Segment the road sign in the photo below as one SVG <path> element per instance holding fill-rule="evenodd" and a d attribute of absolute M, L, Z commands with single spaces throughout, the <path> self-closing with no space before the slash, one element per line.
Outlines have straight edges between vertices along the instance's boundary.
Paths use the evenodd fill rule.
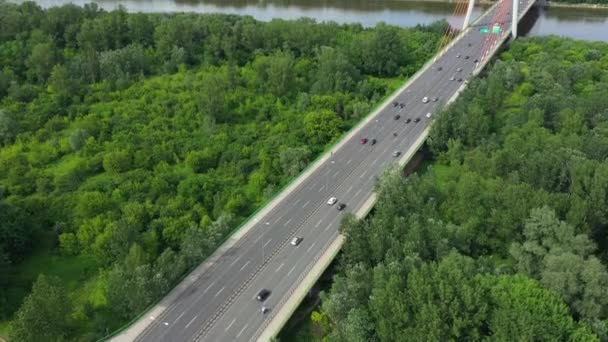
<path fill-rule="evenodd" d="M 495 25 L 493 28 L 492 33 L 496 34 L 500 34 L 501 29 L 499 25 Z"/>

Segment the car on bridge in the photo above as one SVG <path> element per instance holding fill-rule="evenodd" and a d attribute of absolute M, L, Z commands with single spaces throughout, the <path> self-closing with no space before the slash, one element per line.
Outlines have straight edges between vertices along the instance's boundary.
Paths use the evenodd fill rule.
<path fill-rule="evenodd" d="M 347 205 L 343 203 L 339 203 L 336 208 L 338 211 L 342 211 L 346 206 Z"/>
<path fill-rule="evenodd" d="M 393 152 L 393 157 L 399 157 L 401 153 L 400 151 L 396 150 Z"/>
<path fill-rule="evenodd" d="M 327 202 L 328 205 L 333 205 L 337 202 L 337 198 L 335 197 L 331 197 Z"/>
<path fill-rule="evenodd" d="M 432 112 L 428 112 L 426 115 L 427 118 L 430 118 L 432 114 L 430 113 Z"/>
<path fill-rule="evenodd" d="M 461 69 L 460 67 L 456 69 L 457 72 L 461 72 L 462 71 L 462 67 Z"/>
<path fill-rule="evenodd" d="M 449 80 L 451 81 L 454 81 L 455 79 L 455 77 L 453 76 L 452 77 L 451 76 Z"/>
<path fill-rule="evenodd" d="M 406 125 L 407 124 L 411 122 L 411 118 L 407 118 L 405 121 Z"/>
<path fill-rule="evenodd" d="M 268 298 L 271 293 L 271 291 L 265 288 L 262 288 L 258 293 L 256 297 L 257 300 L 260 301 L 264 301 Z"/>
<path fill-rule="evenodd" d="M 293 246 L 298 246 L 303 239 L 302 237 L 297 236 L 293 238 L 290 243 Z"/>
<path fill-rule="evenodd" d="M 360 138 L 360 143 L 362 144 L 366 144 L 368 141 L 368 139 L 366 138 L 362 138 L 361 140 Z"/>
<path fill-rule="evenodd" d="M 372 139 L 370 143 L 370 145 L 375 145 L 377 141 L 376 139 Z"/>
<path fill-rule="evenodd" d="M 398 114 L 397 113 L 394 117 L 394 120 L 399 120 L 400 119 L 400 115 Z"/>
<path fill-rule="evenodd" d="M 420 120 L 420 118 L 418 117 L 414 119 L 414 123 L 418 123 Z"/>
<path fill-rule="evenodd" d="M 424 103 L 428 103 L 429 101 L 428 97 L 423 97 L 422 102 Z"/>

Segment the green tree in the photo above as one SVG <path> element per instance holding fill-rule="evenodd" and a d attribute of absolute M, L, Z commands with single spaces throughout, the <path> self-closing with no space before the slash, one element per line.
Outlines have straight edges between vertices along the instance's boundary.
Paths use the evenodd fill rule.
<path fill-rule="evenodd" d="M 65 289 L 61 282 L 58 278 L 48 277 L 44 275 L 40 275 L 34 284 L 31 292 L 25 299 L 23 303 L 15 315 L 15 318 L 12 324 L 11 339 L 24 342 L 45 340 L 48 341 L 62 341 L 67 340 L 68 313 L 70 312 L 71 308 L 70 302 Z"/>
<path fill-rule="evenodd" d="M 342 124 L 341 120 L 334 112 L 327 110 L 309 113 L 304 116 L 304 126 L 306 135 L 310 142 L 314 146 L 322 146 L 328 143 L 333 139 L 338 137 L 340 133 Z"/>

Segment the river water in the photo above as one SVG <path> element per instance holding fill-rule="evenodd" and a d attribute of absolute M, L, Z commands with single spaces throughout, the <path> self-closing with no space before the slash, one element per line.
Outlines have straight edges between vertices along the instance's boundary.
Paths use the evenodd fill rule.
<path fill-rule="evenodd" d="M 365 26 L 373 26 L 380 22 L 406 27 L 429 23 L 446 17 L 453 26 L 461 26 L 464 18 L 452 16 L 455 7 L 455 3 L 431 2 L 416 2 L 396 0 L 203 0 L 199 1 L 143 0 L 98 0 L 99 6 L 109 11 L 121 5 L 131 12 L 187 12 L 210 13 L 226 13 L 251 16 L 259 20 L 268 21 L 274 18 L 293 19 L 308 17 L 321 21 L 334 21 L 340 23 L 360 23 Z M 608 10 L 569 8 L 534 8 L 520 25 L 520 33 L 533 36 L 554 34 L 579 39 L 608 41 Z M 70 2 L 80 6 L 92 0 L 36 0 L 43 7 L 58 6 Z M 476 7 L 473 16 L 475 18 L 484 11 L 482 7 Z"/>

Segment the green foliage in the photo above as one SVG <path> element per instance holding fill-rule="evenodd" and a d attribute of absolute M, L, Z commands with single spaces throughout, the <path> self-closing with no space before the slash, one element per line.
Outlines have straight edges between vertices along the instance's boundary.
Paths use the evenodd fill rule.
<path fill-rule="evenodd" d="M 48 277 L 40 275 L 34 284 L 31 292 L 25 299 L 22 305 L 16 313 L 11 332 L 11 339 L 24 342 L 45 340 L 52 341 L 62 341 L 66 340 L 66 329 L 68 325 L 67 316 L 70 309 L 70 302 L 67 296 L 65 289 L 58 278 Z"/>
<path fill-rule="evenodd" d="M 608 276 L 606 250 L 608 162 L 605 153 L 605 130 L 608 117 L 604 98 L 597 95 L 596 90 L 608 88 L 608 61 L 588 50 L 608 52 L 608 44 L 578 42 L 551 37 L 514 42 L 507 54 L 492 67 L 486 78 L 474 80 L 455 103 L 437 117 L 427 143 L 436 161 L 422 174 L 404 178 L 397 171 L 384 175 L 377 184 L 378 201 L 373 216 L 360 221 L 348 216 L 342 223 L 341 232 L 347 236 L 340 265 L 329 293 L 322 296 L 322 314 L 330 320 L 324 333 L 333 341 L 392 341 L 404 339 L 420 341 L 467 340 L 553 340 L 599 341 L 608 338 Z"/>
<path fill-rule="evenodd" d="M 189 14 L 129 14 L 122 9 L 106 12 L 92 4 L 81 7 L 70 5 L 44 10 L 32 2 L 20 4 L 0 2 L 0 219 L 0 267 L 8 269 L 0 287 L 0 317 L 11 317 L 40 271 L 29 262 L 45 265 L 49 274 L 61 273 L 73 305 L 60 337 L 71 340 L 95 340 L 124 323 L 168 291 L 186 271 L 208 257 L 238 224 L 294 177 L 330 143 L 340 136 L 403 81 L 399 76 L 414 72 L 433 52 L 425 47 L 441 37 L 425 28 L 403 29 L 387 26 L 365 29 L 358 25 L 318 24 L 311 20 L 259 22 L 249 17 Z M 381 52 L 374 54 L 374 65 L 364 65 L 351 50 L 357 40 L 367 41 Z M 71 265 L 83 259 L 96 261 L 78 268 Z M 382 53 L 391 54 L 390 63 L 383 67 Z"/>

